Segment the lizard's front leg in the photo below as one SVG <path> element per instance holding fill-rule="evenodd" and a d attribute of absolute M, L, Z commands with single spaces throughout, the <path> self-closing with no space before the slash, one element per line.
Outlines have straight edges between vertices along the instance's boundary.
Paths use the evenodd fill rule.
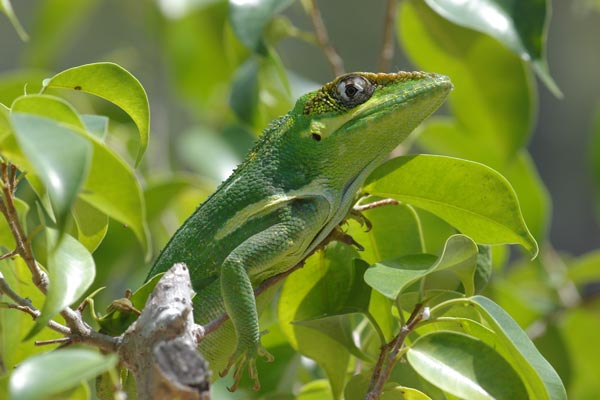
<path fill-rule="evenodd" d="M 275 211 L 286 214 L 282 221 L 252 236 L 242 243 L 226 258 L 221 267 L 220 276 L 221 294 L 226 311 L 233 324 L 237 338 L 237 347 L 221 375 L 225 375 L 233 365 L 237 364 L 234 373 L 234 383 L 230 390 L 236 390 L 243 368 L 248 367 L 250 375 L 255 381 L 254 390 L 260 388 L 254 360 L 260 355 L 271 361 L 272 357 L 261 345 L 257 310 L 251 277 L 276 275 L 295 265 L 301 259 L 302 255 L 323 224 L 325 214 L 315 201 L 302 200 L 288 206 L 287 212 L 282 210 Z"/>

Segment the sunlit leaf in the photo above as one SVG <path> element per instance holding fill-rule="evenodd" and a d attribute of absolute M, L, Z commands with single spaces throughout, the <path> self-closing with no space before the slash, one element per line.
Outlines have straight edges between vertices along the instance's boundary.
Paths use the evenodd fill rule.
<path fill-rule="evenodd" d="M 148 143 L 150 114 L 148 101 L 145 91 L 139 81 L 127 71 L 115 63 L 95 63 L 75 67 L 61 72 L 51 78 L 44 81 L 44 88 L 63 88 L 80 91 L 96 95 L 109 101 L 121 108 L 129 115 L 138 128 L 140 137 L 140 147 L 137 157 L 136 164 L 140 162 Z"/>
<path fill-rule="evenodd" d="M 427 4 L 442 16 L 455 23 L 490 35 L 523 59 L 531 63 L 533 68 L 545 84 L 556 96 L 561 97 L 562 93 L 549 74 L 545 53 L 547 28 L 550 12 L 550 3 L 545 0 L 521 0 L 514 2 L 507 2 L 503 0 L 473 0 L 457 2 L 450 0 L 426 0 Z"/>
<path fill-rule="evenodd" d="M 411 255 L 381 262 L 366 271 L 364 278 L 369 285 L 390 299 L 395 300 L 401 292 L 415 282 L 434 272 L 449 269 L 457 271 L 463 279 L 463 284 L 468 293 L 473 293 L 473 276 L 478 252 L 476 244 L 469 238 L 463 235 L 455 235 L 448 239 L 444 251 L 438 260 L 435 256 L 424 254 Z"/>
<path fill-rule="evenodd" d="M 558 400 L 567 399 L 565 389 L 557 373 L 538 351 L 527 335 L 507 313 L 490 299 L 480 296 L 475 296 L 470 299 L 471 304 L 475 305 L 487 322 L 502 340 L 505 347 L 513 347 L 516 351 L 512 353 L 515 360 L 518 364 L 517 371 L 523 375 L 523 381 L 528 388 L 528 392 L 536 398 Z"/>
<path fill-rule="evenodd" d="M 481 164 L 464 160 L 447 157 L 428 155 L 397 157 L 376 169 L 368 179 L 363 190 L 377 196 L 394 198 L 398 200 L 426 210 L 440 217 L 477 242 L 487 244 L 517 243 L 522 245 L 535 256 L 538 250 L 537 243 L 528 230 L 523 219 L 515 193 L 507 180 L 495 171 Z"/>
<path fill-rule="evenodd" d="M 452 394 L 461 398 L 476 399 L 522 399 L 527 398 L 527 392 L 520 378 L 513 369 L 494 349 L 471 337 L 460 334 L 448 332 L 436 332 L 421 337 L 410 347 L 407 353 L 407 360 L 416 371 L 431 383 Z"/>
<path fill-rule="evenodd" d="M 29 315 L 12 309 L 0 308 L 0 352 L 4 366 L 7 370 L 11 370 L 28 358 L 35 354 L 50 351 L 56 348 L 60 344 L 52 344 L 45 346 L 36 346 L 34 341 L 23 341 L 24 336 L 31 330 L 35 323 Z M 32 282 L 30 270 L 21 257 L 0 261 L 0 269 L 9 287 L 21 296 L 30 300 L 34 306 L 41 308 L 46 298 Z M 36 340 L 48 340 L 60 338 L 62 335 L 50 329 L 44 329 L 37 335 Z M 10 301 L 7 296 L 1 295 L 1 301 Z M 63 323 L 62 319 L 58 316 L 56 321 Z"/>
<path fill-rule="evenodd" d="M 75 202 L 72 211 L 78 234 L 77 236 L 78 240 L 87 248 L 90 253 L 93 253 L 103 240 L 108 230 L 108 216 L 91 206 L 86 202 L 80 199 Z"/>
<path fill-rule="evenodd" d="M 411 59 L 423 70 L 442 72 L 451 78 L 455 88 L 449 97 L 449 104 L 456 122 L 439 124 L 430 134 L 429 144 L 462 151 L 460 153 L 448 153 L 487 163 L 507 160 L 526 143 L 531 133 L 535 107 L 535 95 L 532 78 L 521 60 L 494 40 L 484 35 L 450 23 L 429 9 L 424 2 L 403 2 L 400 8 L 401 12 L 398 27 L 403 45 Z M 474 152 L 477 158 L 471 157 Z"/>
<path fill-rule="evenodd" d="M 301 353 L 313 359 L 325 370 L 330 381 L 335 398 L 342 392 L 346 376 L 345 372 L 351 353 L 337 340 L 332 339 L 330 335 L 324 334 L 315 329 L 290 323 L 327 315 L 337 315 L 351 306 L 356 311 L 368 307 L 370 289 L 362 282 L 362 272 L 354 269 L 352 261 L 356 256 L 356 251 L 349 246 L 340 244 L 334 244 L 327 247 L 325 252 L 319 252 L 307 260 L 305 266 L 288 277 L 283 287 L 278 304 L 278 312 L 281 328 L 292 346 Z M 345 324 L 342 328 L 349 330 L 349 326 Z"/>
<path fill-rule="evenodd" d="M 421 227 L 419 216 L 411 206 L 401 204 L 396 206 L 387 206 L 365 211 L 364 216 L 372 223 L 372 228 L 368 231 L 365 226 L 352 222 L 347 233 L 357 242 L 366 249 L 360 254 L 361 258 L 371 264 L 379 261 L 422 252 L 424 246 L 422 242 Z"/>
<path fill-rule="evenodd" d="M 46 228 L 46 235 L 48 259 L 48 275 L 50 284 L 41 315 L 36 321 L 34 326 L 25 339 L 29 339 L 38 333 L 58 313 L 81 297 L 94 281 L 95 273 L 95 263 L 89 251 L 79 242 L 71 236 L 66 234 L 59 240 L 59 234 L 55 229 Z"/>
<path fill-rule="evenodd" d="M 22 363 L 13 373 L 10 380 L 10 391 L 12 398 L 22 400 L 37 400 L 45 397 L 77 386 L 82 382 L 93 378 L 117 364 L 118 358 L 115 354 L 103 355 L 94 351 L 82 349 L 64 349 L 64 350 L 47 353 L 33 357 Z"/>
<path fill-rule="evenodd" d="M 314 380 L 304 385 L 300 390 L 295 400 L 330 400 L 333 398 L 335 398 L 330 385 L 328 381 L 322 379 L 320 380 Z"/>

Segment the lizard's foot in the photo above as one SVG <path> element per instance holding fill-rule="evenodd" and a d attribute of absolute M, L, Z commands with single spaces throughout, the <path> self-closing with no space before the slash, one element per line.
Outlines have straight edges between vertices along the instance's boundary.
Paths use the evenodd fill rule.
<path fill-rule="evenodd" d="M 272 362 L 274 358 L 260 343 L 254 348 L 238 349 L 230 359 L 227 365 L 223 371 L 219 372 L 220 377 L 226 376 L 233 365 L 235 365 L 235 367 L 233 375 L 234 381 L 232 386 L 227 389 L 231 392 L 234 392 L 238 386 L 243 372 L 246 367 L 248 368 L 250 378 L 254 380 L 253 390 L 258 391 L 260 388 L 260 384 L 256 367 L 256 358 L 260 356 L 265 358 L 267 362 Z"/>

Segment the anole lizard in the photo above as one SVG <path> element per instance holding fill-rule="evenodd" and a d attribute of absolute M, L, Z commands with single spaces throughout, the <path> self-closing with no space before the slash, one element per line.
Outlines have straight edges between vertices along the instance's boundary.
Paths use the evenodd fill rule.
<path fill-rule="evenodd" d="M 236 387 L 243 371 L 247 366 L 258 390 L 259 384 L 255 361 L 258 356 L 273 358 L 261 345 L 257 306 L 253 290 L 267 279 L 291 269 L 315 250 L 344 219 L 352 206 L 357 192 L 370 172 L 387 158 L 390 152 L 406 138 L 410 132 L 441 105 L 453 86 L 446 76 L 420 72 L 399 72 L 390 74 L 354 73 L 341 76 L 317 90 L 300 97 L 291 111 L 268 127 L 246 159 L 220 187 L 191 215 L 170 240 L 150 270 L 149 278 L 170 268 L 175 262 L 187 263 L 196 295 L 193 302 L 196 322 L 204 325 L 226 313 L 230 320 L 208 336 L 200 343 L 200 350 L 214 369 L 227 371 L 235 364 L 233 391 Z"/>

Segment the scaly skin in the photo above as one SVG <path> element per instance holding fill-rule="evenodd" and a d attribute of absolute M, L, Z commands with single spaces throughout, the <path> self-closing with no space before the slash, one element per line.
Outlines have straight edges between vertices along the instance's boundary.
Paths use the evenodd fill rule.
<path fill-rule="evenodd" d="M 269 293 L 255 298 L 252 290 L 268 278 L 289 270 L 312 252 L 347 215 L 356 193 L 370 172 L 384 161 L 392 150 L 403 141 L 412 130 L 441 105 L 452 87 L 448 77 L 420 72 L 400 72 L 391 74 L 355 73 L 341 76 L 316 91 L 302 96 L 288 114 L 272 123 L 246 159 L 206 202 L 202 204 L 173 236 L 152 267 L 148 277 L 167 270 L 175 263 L 184 262 L 189 268 L 194 289 L 197 294 L 193 301 L 196 323 L 206 324 L 226 313 L 230 319 L 201 342 L 200 349 L 214 370 L 227 372 L 236 363 L 232 391 L 236 388 L 243 369 L 247 367 L 257 389 L 259 385 L 255 365 L 256 356 L 272 358 L 261 345 L 257 311 L 270 299 Z"/>

